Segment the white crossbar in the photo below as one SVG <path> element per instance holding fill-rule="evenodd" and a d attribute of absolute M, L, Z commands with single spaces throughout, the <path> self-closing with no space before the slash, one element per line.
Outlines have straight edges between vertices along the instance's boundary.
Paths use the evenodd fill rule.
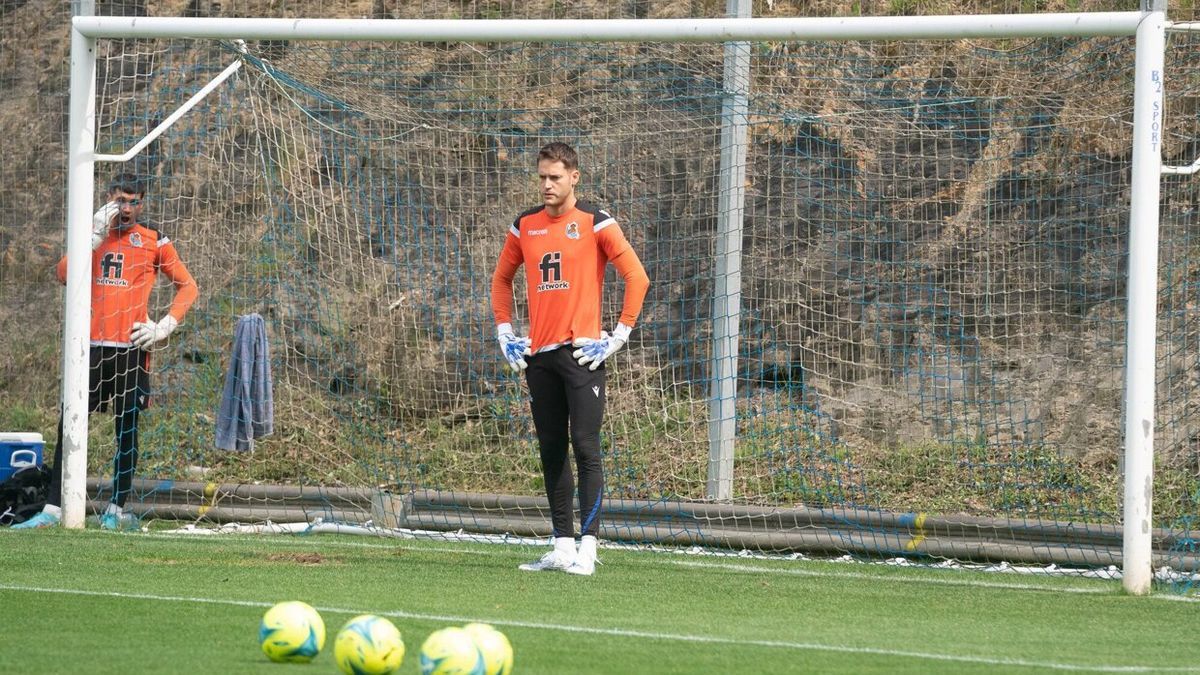
<path fill-rule="evenodd" d="M 73 18 L 74 29 L 88 38 L 175 38 L 313 40 L 516 42 L 713 42 L 751 40 L 871 40 L 1094 36 L 1132 36 L 1143 15 L 1139 12 L 1092 12 L 1012 15 L 800 18 L 630 19 L 560 20 L 437 20 L 121 17 L 81 16 Z"/>

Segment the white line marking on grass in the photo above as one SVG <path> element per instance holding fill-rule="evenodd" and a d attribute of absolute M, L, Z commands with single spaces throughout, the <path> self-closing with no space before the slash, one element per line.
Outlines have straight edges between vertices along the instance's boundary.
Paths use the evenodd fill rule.
<path fill-rule="evenodd" d="M 835 578 L 889 582 L 893 581 L 939 585 L 1031 591 L 1094 594 L 1104 594 L 1114 592 L 1109 588 L 1053 585 L 1054 584 L 1041 585 L 986 581 L 970 579 L 960 579 L 908 576 L 892 574 L 873 574 L 858 572 L 842 572 L 791 568 L 785 569 L 774 567 L 769 568 L 751 565 L 672 560 L 669 564 L 686 567 L 699 567 L 751 573 L 764 573 L 825 578 Z"/>
<path fill-rule="evenodd" d="M 846 572 L 784 567 L 779 564 L 802 565 L 809 562 L 822 562 L 829 565 L 833 561 L 766 561 L 780 563 L 775 565 L 753 565 L 692 560 L 667 559 L 669 553 L 649 552 L 643 559 L 652 563 L 694 568 L 764 574 L 785 575 L 817 578 L 862 580 L 1038 592 L 1057 592 L 1083 594 L 1115 594 L 1114 587 L 1094 586 L 1041 585 L 933 576 L 933 572 L 953 574 L 959 570 L 922 570 L 913 566 L 913 572 L 923 572 L 923 576 L 909 576 L 901 574 L 873 574 L 865 572 Z M 463 553 L 488 557 L 508 555 L 512 551 L 449 546 L 427 546 L 408 543 L 383 544 L 329 540 L 321 541 L 305 541 L 284 536 L 268 539 L 274 544 L 289 546 L 316 548 L 322 546 L 443 553 Z M 223 540 L 212 538 L 197 538 L 191 535 L 158 534 L 146 533 L 143 538 L 157 538 L 179 541 L 217 542 Z M 1148 597 L 1189 602 L 1200 602 L 1200 598 L 1184 597 L 1161 594 L 1155 594 Z M 477 546 L 493 547 L 497 544 L 478 543 Z M 251 541 L 247 538 L 235 541 Z"/>
<path fill-rule="evenodd" d="M 479 621 L 499 626 L 645 639 L 742 646 L 751 646 L 848 654 L 870 655 L 996 666 L 1009 666 L 1074 671 L 1093 671 L 1127 673 L 1160 672 L 1200 672 L 1200 667 L 1088 664 L 999 658 L 817 643 L 743 639 L 701 635 L 651 632 L 614 628 L 600 628 L 458 616 L 424 614 L 411 612 L 317 606 L 317 611 L 353 615 L 373 613 L 377 615 L 442 623 L 462 624 Z M 182 603 L 223 605 L 241 607 L 268 608 L 274 605 L 269 602 L 87 590 L 37 587 L 0 584 L 0 590 Z"/>
<path fill-rule="evenodd" d="M 1171 595 L 1162 593 L 1159 593 L 1148 596 L 1152 598 L 1180 602 L 1200 602 L 1200 597 L 1192 596 Z"/>
<path fill-rule="evenodd" d="M 664 564 L 693 568 L 820 578 L 889 581 L 909 583 L 1045 592 L 1061 591 L 1068 593 L 1098 594 L 1111 593 L 1112 588 L 1075 586 L 1023 584 L 972 579 L 955 579 L 931 576 L 932 570 L 924 570 L 926 576 L 907 576 L 900 574 L 872 574 L 864 572 L 845 572 L 762 565 L 753 565 L 692 560 L 667 559 L 663 553 L 650 552 L 644 559 L 654 564 Z M 419 552 L 454 553 L 484 556 L 507 555 L 513 551 L 483 550 L 474 548 L 404 544 L 375 544 L 364 542 L 311 542 L 303 544 L 296 540 L 270 539 L 273 544 L 315 547 L 326 545 L 389 550 L 401 549 Z M 217 539 L 196 539 L 187 535 L 156 535 L 163 539 L 213 542 Z M 777 561 L 782 564 L 801 565 L 809 561 Z M 482 546 L 495 546 L 495 544 L 478 544 Z M 156 537 L 149 533 L 146 537 Z"/>

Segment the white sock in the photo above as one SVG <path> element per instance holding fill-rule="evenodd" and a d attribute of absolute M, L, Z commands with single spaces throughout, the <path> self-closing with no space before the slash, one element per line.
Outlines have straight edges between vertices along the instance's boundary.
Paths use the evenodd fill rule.
<path fill-rule="evenodd" d="M 568 555 L 573 559 L 575 556 L 575 540 L 571 537 L 554 537 L 554 546 L 557 551 Z"/>
<path fill-rule="evenodd" d="M 46 513 L 55 517 L 61 519 L 62 514 L 62 510 L 60 506 L 46 504 L 43 508 L 43 513 Z"/>
<path fill-rule="evenodd" d="M 581 558 L 585 557 L 595 559 L 597 555 L 597 537 L 590 535 L 584 535 L 581 540 L 579 547 L 578 553 Z"/>
<path fill-rule="evenodd" d="M 123 514 L 123 508 L 114 503 L 110 503 L 106 506 L 105 514 L 112 514 L 119 517 Z"/>

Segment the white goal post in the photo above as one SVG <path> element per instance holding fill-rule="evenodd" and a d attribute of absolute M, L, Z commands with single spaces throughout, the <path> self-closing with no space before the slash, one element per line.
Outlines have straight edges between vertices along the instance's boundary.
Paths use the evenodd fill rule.
<path fill-rule="evenodd" d="M 1124 588 L 1132 594 L 1148 594 L 1151 584 L 1151 494 L 1154 436 L 1157 281 L 1165 36 L 1168 25 L 1163 2 L 1147 0 L 1147 11 L 973 16 L 816 18 L 744 18 L 672 20 L 379 20 L 92 17 L 86 0 L 72 23 L 67 228 L 68 272 L 65 297 L 62 387 L 64 460 L 63 525 L 72 528 L 83 528 L 86 501 L 87 405 L 90 300 L 89 227 L 95 188 L 95 162 L 115 158 L 96 154 L 96 40 L 123 38 L 199 38 L 241 40 L 533 42 L 701 42 L 879 40 L 978 38 L 1136 36 L 1129 258 L 1125 346 L 1123 538 Z M 736 348 L 712 369 L 736 378 Z M 718 454 L 710 460 L 719 465 L 724 457 Z M 720 489 L 712 489 L 709 496 L 720 497 Z M 723 318 L 736 323 L 737 313 Z M 722 439 L 712 438 L 714 449 Z"/>

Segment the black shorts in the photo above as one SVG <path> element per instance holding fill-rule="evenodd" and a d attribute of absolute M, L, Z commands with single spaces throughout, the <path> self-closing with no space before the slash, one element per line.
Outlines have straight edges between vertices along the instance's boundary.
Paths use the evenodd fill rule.
<path fill-rule="evenodd" d="M 149 405 L 150 389 L 150 379 L 147 365 L 148 359 L 144 351 L 135 347 L 93 346 L 90 350 L 89 391 L 88 402 L 89 412 L 107 411 L 108 401 L 113 401 L 115 415 L 135 410 L 143 410 Z"/>

